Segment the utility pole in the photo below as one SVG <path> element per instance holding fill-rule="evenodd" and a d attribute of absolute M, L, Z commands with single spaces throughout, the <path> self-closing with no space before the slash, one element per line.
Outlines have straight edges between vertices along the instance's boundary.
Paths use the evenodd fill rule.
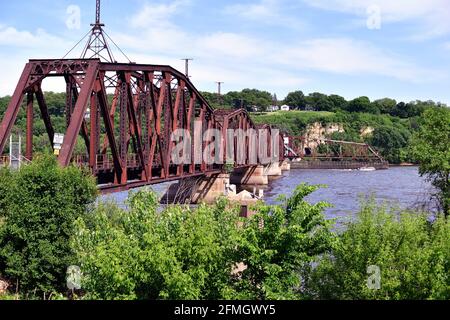
<path fill-rule="evenodd" d="M 216 82 L 218 86 L 218 101 L 221 105 L 222 102 L 221 95 L 221 85 L 225 83 L 223 82 L 217 81 L 219 82 Z"/>
<path fill-rule="evenodd" d="M 189 73 L 189 61 L 193 61 L 195 59 L 189 58 L 185 58 L 180 60 L 186 61 L 185 62 L 185 74 L 188 79 L 190 78 Z"/>

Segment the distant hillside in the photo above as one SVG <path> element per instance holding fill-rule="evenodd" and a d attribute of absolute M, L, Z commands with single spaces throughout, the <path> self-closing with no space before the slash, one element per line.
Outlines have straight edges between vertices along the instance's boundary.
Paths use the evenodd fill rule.
<path fill-rule="evenodd" d="M 413 132 L 419 128 L 418 117 L 404 119 L 384 114 L 380 115 L 365 113 L 353 113 L 342 111 L 335 112 L 313 111 L 280 111 L 271 113 L 250 113 L 256 123 L 263 123 L 272 124 L 291 135 L 305 135 L 308 130 L 317 130 L 317 126 L 312 125 L 320 123 L 325 128 L 329 125 L 337 125 L 343 128 L 345 132 L 335 132 L 328 136 L 328 138 L 358 142 L 367 142 L 381 150 L 384 157 L 392 163 L 411 162 L 412 160 L 409 151 L 409 141 Z"/>

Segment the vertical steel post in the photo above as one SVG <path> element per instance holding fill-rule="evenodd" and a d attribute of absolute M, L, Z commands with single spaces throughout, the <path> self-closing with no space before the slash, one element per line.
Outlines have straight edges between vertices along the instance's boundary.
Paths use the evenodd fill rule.
<path fill-rule="evenodd" d="M 127 115 L 128 100 L 127 91 L 127 83 L 123 74 L 120 86 L 120 104 L 119 108 L 120 116 L 119 124 L 120 130 L 120 138 L 119 142 L 121 163 L 122 163 L 122 174 L 120 184 L 126 184 L 128 179 L 127 174 L 127 165 L 128 143 L 128 132 L 127 127 L 128 129 L 127 122 L 128 122 Z"/>
<path fill-rule="evenodd" d="M 98 148 L 98 111 L 97 94 L 93 93 L 90 98 L 90 143 L 89 162 L 93 173 L 95 173 L 96 167 Z"/>
<path fill-rule="evenodd" d="M 31 161 L 32 160 L 33 152 L 33 121 L 34 116 L 33 111 L 34 113 L 33 106 L 33 92 L 28 92 L 27 95 L 27 117 L 26 138 L 26 158 Z"/>

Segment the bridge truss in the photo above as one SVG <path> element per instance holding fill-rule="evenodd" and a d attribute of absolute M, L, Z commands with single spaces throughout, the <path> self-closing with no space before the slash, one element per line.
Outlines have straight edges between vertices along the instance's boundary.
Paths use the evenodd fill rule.
<path fill-rule="evenodd" d="M 195 176 L 216 174 L 222 172 L 223 164 L 208 164 L 203 161 L 197 165 L 193 161 L 176 165 L 170 157 L 175 144 L 171 139 L 172 133 L 178 129 L 185 129 L 194 137 L 194 121 L 202 121 L 202 136 L 207 129 L 217 129 L 225 132 L 227 128 L 238 128 L 247 129 L 256 127 L 244 110 L 224 111 L 214 111 L 199 92 L 185 75 L 169 66 L 112 63 L 102 62 L 98 59 L 69 59 L 65 60 L 31 60 L 26 65 L 0 126 L 0 156 L 16 120 L 24 99 L 27 117 L 26 144 L 25 158 L 32 160 L 33 156 L 34 101 L 36 100 L 46 129 L 51 147 L 55 149 L 55 140 L 59 134 L 55 132 L 42 88 L 42 83 L 46 78 L 57 77 L 64 79 L 66 87 L 66 100 L 65 111 L 67 128 L 60 149 L 56 149 L 60 166 L 67 166 L 72 163 L 89 167 L 92 174 L 96 176 L 101 189 L 109 192 L 118 191 L 140 186 Z M 80 135 L 86 147 L 86 154 L 74 154 L 74 150 Z M 201 143 L 201 153 L 205 152 L 206 144 Z M 189 159 L 195 159 L 193 147 Z M 249 147 L 246 143 L 245 150 L 248 159 Z M 242 166 L 251 166 L 250 161 L 246 161 Z M 280 162 L 284 153 L 280 151 Z"/>

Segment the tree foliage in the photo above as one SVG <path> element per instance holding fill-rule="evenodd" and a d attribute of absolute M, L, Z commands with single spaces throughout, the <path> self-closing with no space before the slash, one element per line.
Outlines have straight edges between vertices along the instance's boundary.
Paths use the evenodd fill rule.
<path fill-rule="evenodd" d="M 414 136 L 412 142 L 412 152 L 414 157 L 420 164 L 419 170 L 421 175 L 425 175 L 439 191 L 438 198 L 442 206 L 443 211 L 448 215 L 450 214 L 450 130 L 450 110 L 442 108 L 440 109 L 431 109 L 426 111 L 422 119 L 422 124 L 419 130 Z"/>
<path fill-rule="evenodd" d="M 192 211 L 189 207 L 174 206 L 169 207 L 161 212 L 157 210 L 158 202 L 154 193 L 147 191 L 141 191 L 130 196 L 128 203 L 129 211 L 125 211 L 112 204 L 101 204 L 90 217 L 80 218 L 77 223 L 77 235 L 73 240 L 73 247 L 76 252 L 85 277 L 83 287 L 88 293 L 88 299 L 215 299 L 223 297 L 231 298 L 228 284 L 233 266 L 232 252 L 238 243 L 236 227 L 238 218 L 235 211 L 226 207 L 222 201 L 213 208 L 202 205 Z"/>
<path fill-rule="evenodd" d="M 372 135 L 369 140 L 370 144 L 380 149 L 382 154 L 389 162 L 394 163 L 400 163 L 405 161 L 407 156 L 405 149 L 408 145 L 411 134 L 408 130 L 400 127 L 384 126 L 380 126 L 375 129 Z"/>
<path fill-rule="evenodd" d="M 344 232 L 338 237 L 331 254 L 323 256 L 312 273 L 306 286 L 311 298 L 349 300 L 360 299 L 400 300 L 450 299 L 450 221 L 440 216 L 432 224 L 426 215 L 417 213 L 405 212 L 398 216 L 396 212 L 388 212 L 383 208 L 378 208 L 371 202 L 360 211 L 357 221 L 349 224 Z M 379 287 L 367 285 L 377 281 L 371 276 L 377 276 L 376 271 L 369 266 L 379 268 Z"/>
<path fill-rule="evenodd" d="M 129 213 L 113 205 L 101 205 L 91 216 L 78 219 L 76 237 L 73 238 L 73 247 L 76 252 L 85 277 L 83 285 L 90 298 L 101 299 L 287 299 L 299 297 L 295 290 L 300 283 L 299 270 L 328 248 L 331 236 L 321 211 L 325 204 L 309 205 L 302 199 L 316 188 L 302 186 L 284 206 L 258 206 L 256 215 L 246 222 L 239 218 L 238 210 L 222 200 L 212 207 L 201 205 L 197 208 L 171 206 L 158 213 L 155 195 L 151 192 L 143 191 L 133 194 L 128 203 Z M 245 263 L 246 269 L 238 271 L 238 263 Z"/>
<path fill-rule="evenodd" d="M 331 247 L 333 239 L 330 229 L 330 223 L 325 220 L 322 211 L 329 205 L 323 202 L 312 205 L 306 202 L 304 198 L 316 190 L 316 186 L 302 185 L 296 189 L 292 197 L 286 201 L 284 205 L 273 206 L 261 205 L 258 209 L 256 215 L 246 221 L 239 247 L 239 261 L 243 261 L 246 266 L 245 271 L 240 275 L 240 279 L 237 283 L 238 287 L 239 298 L 264 300 L 271 299 L 302 299 L 303 295 L 300 290 L 302 283 L 301 274 L 308 270 L 311 263 L 315 262 L 320 255 L 326 253 Z"/>
<path fill-rule="evenodd" d="M 18 284 L 22 295 L 35 294 L 40 296 L 64 289 L 66 269 L 75 261 L 68 242 L 73 233 L 73 223 L 76 218 L 85 214 L 89 205 L 94 201 L 97 193 L 94 180 L 83 172 L 73 167 L 64 169 L 59 167 L 53 157 L 46 156 L 37 159 L 30 165 L 24 167 L 19 171 L 12 173 L 5 169 L 0 172 L 0 185 L 1 191 L 0 214 L 4 219 L 4 223 L 0 227 L 0 273 L 13 284 Z"/>
<path fill-rule="evenodd" d="M 288 105 L 294 109 L 300 110 L 304 110 L 305 109 L 307 104 L 305 96 L 303 92 L 301 91 L 294 91 L 296 92 L 292 92 L 287 95 L 284 101 L 284 103 Z"/>

